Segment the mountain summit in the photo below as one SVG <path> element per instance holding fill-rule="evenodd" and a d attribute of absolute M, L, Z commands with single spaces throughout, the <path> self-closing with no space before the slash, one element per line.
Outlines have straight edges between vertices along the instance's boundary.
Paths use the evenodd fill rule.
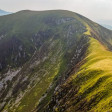
<path fill-rule="evenodd" d="M 11 12 L 8 12 L 0 9 L 0 16 L 11 14 Z"/>
<path fill-rule="evenodd" d="M 30 11 L 21 11 L 14 14 L 9 15 L 0 17 L 0 111 L 3 112 L 97 112 L 101 112 L 112 111 L 112 31 L 107 29 L 80 15 L 76 13 L 64 10 L 40 11 Z"/>

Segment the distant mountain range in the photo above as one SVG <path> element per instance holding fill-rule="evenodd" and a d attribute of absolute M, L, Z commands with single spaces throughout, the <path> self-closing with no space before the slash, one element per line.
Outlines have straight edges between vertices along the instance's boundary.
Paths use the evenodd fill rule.
<path fill-rule="evenodd" d="M 112 26 L 111 25 L 101 24 L 103 26 L 108 29 L 112 30 Z"/>
<path fill-rule="evenodd" d="M 108 29 L 112 30 L 112 20 L 97 20 L 99 21 L 95 21 L 104 27 Z"/>
<path fill-rule="evenodd" d="M 0 9 L 0 16 L 11 14 L 13 12 L 8 12 Z"/>

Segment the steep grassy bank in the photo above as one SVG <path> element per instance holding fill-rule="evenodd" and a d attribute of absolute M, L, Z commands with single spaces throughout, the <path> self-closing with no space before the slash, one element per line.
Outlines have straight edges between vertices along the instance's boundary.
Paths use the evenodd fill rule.
<path fill-rule="evenodd" d="M 79 86 L 80 89 L 79 90 L 77 94 L 77 95 L 82 97 L 76 106 L 76 107 L 82 103 L 82 111 L 84 108 L 84 111 L 96 111 L 101 112 L 112 111 L 111 105 L 112 97 L 111 99 L 112 89 L 112 85 L 111 87 L 112 81 L 112 52 L 108 51 L 105 47 L 101 45 L 101 43 L 96 40 L 92 38 L 90 40 L 90 45 L 88 50 L 88 54 L 86 58 L 85 57 L 86 63 L 83 65 L 82 65 L 78 73 L 73 76 L 73 84 Z M 69 111 L 69 110 L 70 109 L 66 110 Z M 81 102 L 85 102 L 83 103 Z"/>
<path fill-rule="evenodd" d="M 75 73 L 72 73 L 72 74 L 64 84 L 58 87 L 58 90 L 55 91 L 51 101 L 50 101 L 49 105 L 46 109 L 45 112 L 49 111 L 50 112 L 54 111 L 55 112 L 83 112 L 107 112 L 107 111 L 111 112 L 112 110 L 112 95 L 111 97 L 112 91 L 112 52 L 107 49 L 102 43 L 95 39 L 96 38 L 91 37 L 91 30 L 90 28 L 86 28 L 89 30 L 85 33 L 83 34 L 89 35 L 89 45 L 88 50 L 87 50 L 85 59 L 75 66 L 75 68 L 78 67 L 78 71 L 77 74 L 74 68 Z"/>

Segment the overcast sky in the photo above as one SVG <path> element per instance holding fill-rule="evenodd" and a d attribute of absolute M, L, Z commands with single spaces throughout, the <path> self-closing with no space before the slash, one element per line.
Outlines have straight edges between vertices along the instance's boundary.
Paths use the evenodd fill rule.
<path fill-rule="evenodd" d="M 61 9 L 70 10 L 81 14 L 95 21 L 99 21 L 99 20 L 103 22 L 104 21 L 109 21 L 108 25 L 110 22 L 112 26 L 112 0 L 0 0 L 0 8 L 7 11 L 14 12 L 21 10 L 29 9 L 32 10 L 44 10 Z"/>

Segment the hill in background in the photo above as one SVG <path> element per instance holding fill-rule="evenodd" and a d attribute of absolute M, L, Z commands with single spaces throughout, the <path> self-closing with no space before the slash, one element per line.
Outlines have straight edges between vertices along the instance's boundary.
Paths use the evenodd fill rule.
<path fill-rule="evenodd" d="M 0 9 L 0 16 L 11 14 L 13 13 L 9 12 L 8 12 Z"/>
<path fill-rule="evenodd" d="M 102 24 L 101 25 L 108 29 L 112 30 L 112 26 L 108 25 Z"/>

